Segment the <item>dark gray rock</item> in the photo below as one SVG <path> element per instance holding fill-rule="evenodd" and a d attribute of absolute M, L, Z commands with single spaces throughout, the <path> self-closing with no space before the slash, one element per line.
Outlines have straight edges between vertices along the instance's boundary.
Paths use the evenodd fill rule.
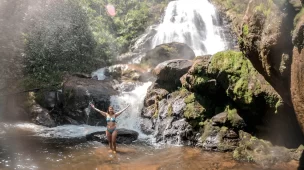
<path fill-rule="evenodd" d="M 76 122 L 80 124 L 87 124 L 95 126 L 98 122 L 100 126 L 105 126 L 106 124 L 105 118 L 99 113 L 95 111 L 89 107 L 89 102 L 93 102 L 98 109 L 106 111 L 110 103 L 110 96 L 118 94 L 112 87 L 112 83 L 108 81 L 100 81 L 91 79 L 87 79 L 75 77 L 69 77 L 67 81 L 63 84 L 63 93 L 64 97 L 63 104 L 63 113 L 65 117 L 70 117 L 74 125 Z"/>
<path fill-rule="evenodd" d="M 223 112 L 216 115 L 211 118 L 213 126 L 225 126 L 240 129 L 244 128 L 246 125 L 246 124 L 242 117 L 239 116 L 238 113 L 234 112 L 230 114 L 230 116 L 227 115 L 230 113 L 226 112 Z"/>
<path fill-rule="evenodd" d="M 171 43 L 158 45 L 153 49 L 148 51 L 145 56 L 141 59 L 141 63 L 147 64 L 153 67 L 154 66 L 158 65 L 158 64 L 167 60 L 178 59 L 184 59 L 191 60 L 195 58 L 195 54 L 191 48 L 187 45 L 182 43 L 173 42 Z"/>
<path fill-rule="evenodd" d="M 155 87 L 157 88 L 161 88 L 171 91 L 175 90 L 182 85 L 180 79 L 184 74 L 186 74 L 192 65 L 193 64 L 191 60 L 175 59 L 177 60 L 171 60 L 161 63 L 154 68 L 153 73 L 156 75 L 157 79 L 156 77 Z"/>
<path fill-rule="evenodd" d="M 37 104 L 33 104 L 30 108 L 30 113 L 33 122 L 39 125 L 47 126 L 48 127 L 52 127 L 56 126 L 55 122 L 50 115 L 48 110 L 44 108 Z"/>
<path fill-rule="evenodd" d="M 144 133 L 148 135 L 152 134 L 154 132 L 152 120 L 148 118 L 143 118 L 141 121 L 141 125 L 140 123 L 141 129 L 143 132 Z"/>
<path fill-rule="evenodd" d="M 178 98 L 180 99 L 175 100 L 172 105 L 172 112 L 173 116 L 179 117 L 183 117 L 184 109 L 186 107 L 186 103 L 185 103 L 183 98 Z"/>
<path fill-rule="evenodd" d="M 130 130 L 122 128 L 123 129 L 117 129 L 117 137 L 116 142 L 122 144 L 129 144 L 136 140 L 137 140 L 139 133 L 133 130 Z M 102 143 L 108 143 L 107 137 L 106 136 L 106 132 L 104 131 L 100 131 L 102 132 L 95 132 L 86 136 L 86 139 L 89 141 L 98 141 Z"/>
<path fill-rule="evenodd" d="M 169 117 L 159 121 L 159 122 L 156 128 L 155 134 L 154 135 L 156 139 L 156 142 L 160 142 L 168 144 L 188 145 L 194 145 L 195 142 L 194 137 L 192 126 L 184 119 L 174 120 L 174 117 Z"/>

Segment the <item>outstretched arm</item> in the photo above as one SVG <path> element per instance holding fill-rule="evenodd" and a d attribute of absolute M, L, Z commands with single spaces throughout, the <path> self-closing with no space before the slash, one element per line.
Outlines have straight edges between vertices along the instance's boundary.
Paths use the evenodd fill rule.
<path fill-rule="evenodd" d="M 100 110 L 96 108 L 95 107 L 93 104 L 90 104 L 93 109 L 100 113 L 104 116 L 106 117 L 107 115 L 107 113 Z"/>
<path fill-rule="evenodd" d="M 128 105 L 128 106 L 115 114 L 115 117 L 117 117 L 129 107 L 131 105 Z"/>

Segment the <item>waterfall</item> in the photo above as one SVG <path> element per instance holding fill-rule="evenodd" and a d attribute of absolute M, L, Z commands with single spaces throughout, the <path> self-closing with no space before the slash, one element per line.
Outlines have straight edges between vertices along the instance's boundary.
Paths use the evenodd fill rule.
<path fill-rule="evenodd" d="M 177 1 L 172 1 L 168 4 L 163 21 L 157 28 L 157 32 L 152 41 L 152 48 L 163 43 L 178 42 L 184 43 L 190 46 L 194 51 L 197 56 L 207 54 L 213 54 L 220 51 L 227 49 L 227 45 L 223 39 L 223 34 L 219 25 L 219 22 L 215 8 L 208 0 L 179 0 Z"/>
<path fill-rule="evenodd" d="M 123 128 L 135 130 L 135 131 L 140 132 L 140 128 L 141 110 L 143 107 L 143 102 L 147 92 L 147 90 L 152 83 L 148 82 L 138 86 L 137 85 L 135 89 L 129 92 L 123 92 L 119 95 L 111 96 L 111 104 L 114 108 L 114 110 L 118 111 L 124 108 L 129 104 L 130 104 L 130 106 L 125 112 L 120 115 L 117 119 L 118 125 L 117 123 L 118 128 Z"/>

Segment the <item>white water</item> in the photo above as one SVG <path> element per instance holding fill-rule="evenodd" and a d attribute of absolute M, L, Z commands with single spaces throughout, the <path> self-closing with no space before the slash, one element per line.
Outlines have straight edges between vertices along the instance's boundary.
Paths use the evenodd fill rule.
<path fill-rule="evenodd" d="M 14 124 L 2 123 L 0 125 L 0 134 L 2 134 L 9 133 L 9 134 L 21 131 L 26 132 L 27 132 L 31 135 L 36 136 L 51 138 L 67 138 L 84 137 L 89 134 L 99 131 L 104 131 L 105 127 L 96 126 L 82 125 L 66 125 L 50 128 L 43 126 L 38 125 L 31 123 L 18 123 Z"/>
<path fill-rule="evenodd" d="M 152 48 L 163 43 L 178 42 L 184 43 L 190 46 L 194 51 L 197 56 L 207 54 L 213 54 L 220 51 L 224 50 L 227 48 L 225 44 L 220 35 L 220 27 L 214 25 L 214 22 L 217 22 L 216 11 L 214 6 L 207 0 L 180 0 L 176 1 L 171 1 L 167 7 L 163 21 L 157 28 L 157 33 L 153 39 Z"/>
<path fill-rule="evenodd" d="M 104 80 L 106 77 L 104 73 L 106 68 L 103 68 L 99 69 L 91 74 L 92 77 L 97 76 L 97 80 Z"/>
<path fill-rule="evenodd" d="M 115 111 L 118 111 L 124 108 L 130 103 L 130 107 L 117 118 L 117 126 L 118 128 L 122 128 L 131 129 L 137 131 L 140 135 L 144 135 L 141 133 L 140 126 L 140 118 L 141 110 L 143 107 L 143 102 L 147 92 L 148 87 L 153 83 L 149 82 L 148 82 L 138 86 L 132 91 L 130 92 L 123 92 L 119 95 L 113 96 L 112 95 L 110 100 L 111 102 L 111 106 L 113 106 Z"/>

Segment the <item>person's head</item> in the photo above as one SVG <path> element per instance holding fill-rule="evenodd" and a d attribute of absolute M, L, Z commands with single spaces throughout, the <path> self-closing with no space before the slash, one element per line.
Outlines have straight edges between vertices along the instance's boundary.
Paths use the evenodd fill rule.
<path fill-rule="evenodd" d="M 109 106 L 108 109 L 108 114 L 112 115 L 113 113 L 114 115 L 114 110 L 112 106 Z"/>

